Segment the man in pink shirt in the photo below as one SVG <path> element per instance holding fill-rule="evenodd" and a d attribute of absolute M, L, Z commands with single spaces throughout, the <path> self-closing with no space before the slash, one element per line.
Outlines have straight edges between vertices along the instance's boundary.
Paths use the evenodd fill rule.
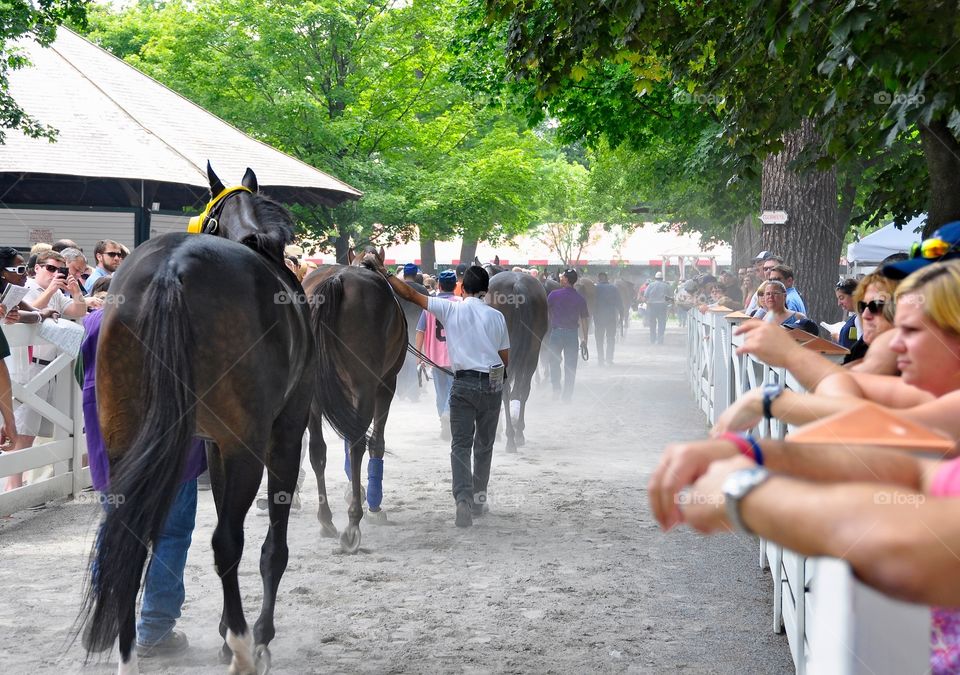
<path fill-rule="evenodd" d="M 451 362 L 447 347 L 444 326 L 435 316 L 424 310 L 421 314 L 417 327 L 415 347 L 435 364 L 449 370 Z M 450 425 L 449 396 L 453 381 L 453 377 L 442 369 L 434 366 L 432 373 L 435 389 L 437 410 L 441 425 L 441 438 L 446 441 L 451 439 Z M 457 273 L 450 269 L 440 273 L 438 277 L 439 292 L 436 297 L 459 303 L 463 299 L 454 293 L 457 283 Z"/>

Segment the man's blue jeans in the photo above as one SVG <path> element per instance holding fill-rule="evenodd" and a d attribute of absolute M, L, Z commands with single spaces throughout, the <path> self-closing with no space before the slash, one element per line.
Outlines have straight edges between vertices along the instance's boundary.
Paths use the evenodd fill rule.
<path fill-rule="evenodd" d="M 549 340 L 550 368 L 551 383 L 554 392 L 558 394 L 561 390 L 561 356 L 563 363 L 563 378 L 562 397 L 565 401 L 571 399 L 575 383 L 579 353 L 578 328 L 568 329 L 555 327 L 551 331 Z"/>
<path fill-rule="evenodd" d="M 445 412 L 449 412 L 449 401 L 450 393 L 454 378 L 438 368 L 434 367 L 432 371 L 436 396 L 436 404 L 438 416 L 442 416 Z"/>
<path fill-rule="evenodd" d="M 472 505 L 475 498 L 480 502 L 485 502 L 496 432 L 502 399 L 502 391 L 488 392 L 489 383 L 486 378 L 467 376 L 454 379 L 449 398 L 450 405 L 452 486 L 453 497 L 457 502 L 466 501 Z M 471 450 L 473 460 L 471 469 Z"/>
<path fill-rule="evenodd" d="M 140 617 L 137 627 L 137 641 L 142 644 L 152 644 L 162 641 L 171 633 L 180 615 L 185 596 L 183 577 L 188 553 L 195 524 L 197 505 L 197 481 L 194 479 L 181 484 L 161 532 L 154 545 L 145 578 Z"/>
<path fill-rule="evenodd" d="M 650 335 L 650 339 L 651 343 L 663 343 L 667 317 L 667 303 L 660 303 L 652 302 L 647 304 L 647 309 L 649 317 Z"/>

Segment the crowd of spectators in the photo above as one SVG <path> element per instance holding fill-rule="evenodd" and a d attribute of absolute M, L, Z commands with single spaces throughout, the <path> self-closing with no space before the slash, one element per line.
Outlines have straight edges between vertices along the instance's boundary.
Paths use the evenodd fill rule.
<path fill-rule="evenodd" d="M 668 446 L 648 483 L 652 511 L 664 530 L 684 522 L 705 534 L 737 529 L 761 536 L 803 555 L 845 558 L 859 578 L 891 596 L 931 606 L 930 673 L 960 673 L 960 586 L 954 581 L 960 572 L 960 500 L 960 459 L 957 452 L 960 430 L 960 222 L 947 224 L 914 248 L 911 258 L 887 264 L 860 280 L 843 279 L 837 283 L 837 303 L 849 315 L 833 337 L 864 355 L 843 367 L 802 346 L 773 322 L 748 321 L 735 330 L 744 339 L 737 351 L 790 372 L 806 393 L 768 384 L 744 394 L 719 416 L 708 440 Z M 910 438 L 893 435 L 884 442 L 863 440 L 873 429 L 861 429 L 854 423 L 820 443 L 759 439 L 750 432 L 766 417 L 798 426 L 857 410 L 859 419 L 877 419 L 876 413 L 917 424 L 945 437 L 953 447 L 940 458 L 914 454 Z"/>

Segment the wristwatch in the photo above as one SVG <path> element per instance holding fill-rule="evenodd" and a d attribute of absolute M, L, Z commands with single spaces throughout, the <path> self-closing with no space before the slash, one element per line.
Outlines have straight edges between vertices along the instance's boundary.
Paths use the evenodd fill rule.
<path fill-rule="evenodd" d="M 752 535 L 753 533 L 745 526 L 740 513 L 740 503 L 749 493 L 769 479 L 770 473 L 762 467 L 751 467 L 733 472 L 725 480 L 722 489 L 727 517 L 736 531 Z"/>
<path fill-rule="evenodd" d="M 773 417 L 771 409 L 773 401 L 783 393 L 784 388 L 783 384 L 770 383 L 765 385 L 762 390 L 762 403 L 763 417 L 768 420 Z"/>

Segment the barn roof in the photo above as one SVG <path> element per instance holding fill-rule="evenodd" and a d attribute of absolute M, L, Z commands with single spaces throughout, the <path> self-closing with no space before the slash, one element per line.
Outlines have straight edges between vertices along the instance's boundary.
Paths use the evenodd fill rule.
<path fill-rule="evenodd" d="M 176 209 L 203 201 L 209 186 L 205 169 L 208 159 L 226 184 L 238 183 L 248 165 L 255 170 L 262 190 L 274 198 L 290 203 L 337 205 L 344 200 L 360 198 L 361 193 L 345 183 L 246 134 L 66 28 L 60 28 L 55 42 L 47 49 L 30 40 L 20 43 L 33 65 L 10 73 L 10 92 L 27 113 L 58 130 L 57 142 L 28 138 L 20 132 L 8 132 L 4 146 L 0 146 L 0 189 L 6 191 L 2 201 L 25 203 L 76 203 L 91 206 L 130 205 L 147 181 L 154 191 L 148 201 L 161 201 L 161 208 Z M 59 200 L 39 196 L 56 185 L 66 186 Z"/>

